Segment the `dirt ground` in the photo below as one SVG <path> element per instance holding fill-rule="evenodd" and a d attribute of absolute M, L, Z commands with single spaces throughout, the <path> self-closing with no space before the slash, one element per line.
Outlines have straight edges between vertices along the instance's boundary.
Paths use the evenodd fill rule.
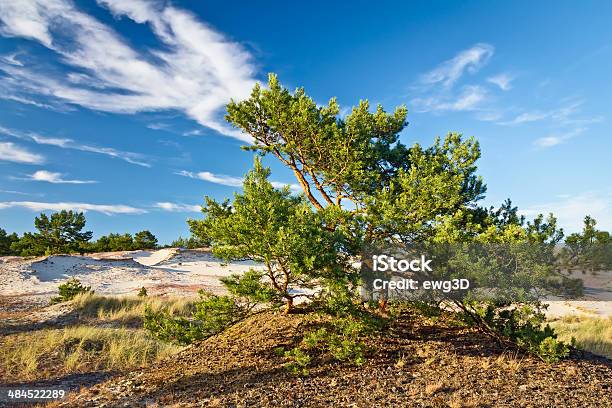
<path fill-rule="evenodd" d="M 435 322 L 406 311 L 385 334 L 371 342 L 372 350 L 366 363 L 361 367 L 321 360 L 307 377 L 299 377 L 289 373 L 283 366 L 285 360 L 274 352 L 275 348 L 295 345 L 307 324 L 303 316 L 285 316 L 269 313 L 254 316 L 222 333 L 190 347 L 169 361 L 115 378 L 86 390 L 57 406 L 119 407 L 153 406 L 194 407 L 216 406 L 323 407 L 335 406 L 358 407 L 389 406 L 438 407 L 594 407 L 612 406 L 612 361 L 573 350 L 571 358 L 556 364 L 548 364 L 510 349 L 503 349 L 490 339 L 471 330 L 442 322 Z"/>

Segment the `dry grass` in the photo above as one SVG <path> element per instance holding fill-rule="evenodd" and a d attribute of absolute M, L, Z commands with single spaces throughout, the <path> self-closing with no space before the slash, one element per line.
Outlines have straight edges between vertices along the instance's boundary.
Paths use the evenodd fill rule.
<path fill-rule="evenodd" d="M 174 315 L 187 315 L 193 310 L 193 300 L 182 298 L 145 297 L 127 296 L 102 296 L 90 293 L 84 293 L 76 296 L 73 302 L 74 307 L 79 313 L 83 317 L 95 318 L 101 321 L 107 322 L 130 323 L 142 323 L 142 317 L 147 306 L 154 311 L 165 310 Z"/>
<path fill-rule="evenodd" d="M 48 329 L 27 333 L 12 334 L 5 337 L 0 348 L 0 370 L 10 378 L 22 380 L 38 379 L 70 373 L 96 371 L 119 370 L 144 366 L 180 351 L 179 347 L 158 341 L 142 330 L 138 330 L 77 326 L 61 329 Z"/>
<path fill-rule="evenodd" d="M 576 347 L 612 359 L 612 317 L 604 318 L 600 318 L 577 316 L 567 316 L 563 318 L 549 323 L 555 330 L 561 340 L 568 342 L 573 338 L 576 340 Z"/>

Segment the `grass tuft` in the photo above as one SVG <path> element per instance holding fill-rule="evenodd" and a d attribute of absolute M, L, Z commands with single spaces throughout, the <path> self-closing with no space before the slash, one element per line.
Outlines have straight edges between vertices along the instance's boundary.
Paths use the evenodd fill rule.
<path fill-rule="evenodd" d="M 3 340 L 0 349 L 0 371 L 4 371 L 10 378 L 24 380 L 45 378 L 66 373 L 121 370 L 145 366 L 177 352 L 182 348 L 156 340 L 143 331 L 123 328 L 107 328 L 84 326 L 77 326 L 60 329 L 46 329 L 33 332 L 8 335 Z"/>
<path fill-rule="evenodd" d="M 551 327 L 553 327 L 561 340 L 569 343 L 573 337 L 576 342 L 576 347 L 583 350 L 612 359 L 612 317 L 603 318 L 576 316 L 567 316 L 550 323 Z"/>
<path fill-rule="evenodd" d="M 145 297 L 129 296 L 105 296 L 89 293 L 83 293 L 76 296 L 73 301 L 73 306 L 83 318 L 94 318 L 106 322 L 112 322 L 141 325 L 145 310 L 147 306 L 152 310 L 156 312 L 166 311 L 172 315 L 179 316 L 186 316 L 190 315 L 194 308 L 194 304 L 193 300 L 182 298 Z"/>

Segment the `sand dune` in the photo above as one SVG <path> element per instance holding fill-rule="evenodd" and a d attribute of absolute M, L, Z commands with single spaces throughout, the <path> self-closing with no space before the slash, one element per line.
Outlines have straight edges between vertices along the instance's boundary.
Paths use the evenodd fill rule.
<path fill-rule="evenodd" d="M 135 294 L 143 285 L 152 294 L 176 294 L 192 296 L 201 288 L 215 293 L 223 292 L 219 278 L 236 273 L 241 273 L 259 266 L 251 261 L 224 263 L 207 251 L 201 250 L 186 251 L 173 248 L 155 251 L 140 251 L 94 254 L 90 256 L 75 256 L 59 255 L 25 260 L 17 257 L 4 258 L 0 266 L 0 274 L 4 278 L 0 282 L 0 295 L 14 296 L 19 295 L 41 297 L 51 297 L 57 293 L 57 287 L 70 278 L 75 277 L 98 293 L 110 295 Z"/>

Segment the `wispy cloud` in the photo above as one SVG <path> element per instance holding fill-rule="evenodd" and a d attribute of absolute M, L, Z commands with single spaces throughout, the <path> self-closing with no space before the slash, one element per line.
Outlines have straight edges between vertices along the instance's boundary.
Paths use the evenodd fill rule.
<path fill-rule="evenodd" d="M 1 55 L 0 57 L 0 61 L 1 61 L 7 64 L 17 66 L 24 66 L 24 65 L 21 61 L 16 58 L 20 54 L 18 53 L 10 53 L 12 54 Z M 1 28 L 0 31 L 1 33 Z"/>
<path fill-rule="evenodd" d="M 500 74 L 487 78 L 487 82 L 491 83 L 498 86 L 501 90 L 506 91 L 511 89 L 512 88 L 511 84 L 515 77 L 511 75 L 506 73 L 500 73 Z"/>
<path fill-rule="evenodd" d="M 206 181 L 217 184 L 234 187 L 242 187 L 243 183 L 243 178 L 220 174 L 215 174 L 210 172 L 204 171 L 195 173 L 182 170 L 176 174 L 194 179 L 198 179 Z"/>
<path fill-rule="evenodd" d="M 499 122 L 502 125 L 518 125 L 526 123 L 547 120 L 553 121 L 559 125 L 582 125 L 599 122 L 603 120 L 603 118 L 598 116 L 590 117 L 576 117 L 584 103 L 584 100 L 574 100 L 558 108 L 546 110 L 536 110 L 524 112 L 516 116 L 511 120 Z"/>
<path fill-rule="evenodd" d="M 1 35 L 13 37 L 20 37 L 36 41 L 53 51 L 61 58 L 57 61 L 75 70 L 58 76 L 49 71 L 3 62 L 0 67 L 6 77 L 2 80 L 5 93 L 18 97 L 32 99 L 34 95 L 49 100 L 57 100 L 101 111 L 127 114 L 146 111 L 179 110 L 202 125 L 243 141 L 250 141 L 249 137 L 234 129 L 229 128 L 221 119 L 221 110 L 230 99 L 247 97 L 254 83 L 255 70 L 250 53 L 239 44 L 231 41 L 199 20 L 192 14 L 167 2 L 98 0 L 98 4 L 107 9 L 117 18 L 127 18 L 138 24 L 147 24 L 162 45 L 145 53 L 135 50 L 111 28 L 79 9 L 70 0 L 32 0 L 0 3 Z"/>
<path fill-rule="evenodd" d="M 43 156 L 35 153 L 33 153 L 24 148 L 14 144 L 10 142 L 0 142 L 0 161 L 7 161 L 19 163 L 34 164 L 42 164 L 45 160 Z"/>
<path fill-rule="evenodd" d="M 429 85 L 438 84 L 442 84 L 447 87 L 452 86 L 465 72 L 472 73 L 476 73 L 481 67 L 485 65 L 494 53 L 494 46 L 484 43 L 479 43 L 468 49 L 461 51 L 453 58 L 444 62 L 434 69 L 421 77 L 421 83 Z"/>
<path fill-rule="evenodd" d="M 165 211 L 172 212 L 200 212 L 202 207 L 199 205 L 192 205 L 180 203 L 164 202 L 157 202 L 154 207 Z"/>
<path fill-rule="evenodd" d="M 72 202 L 61 202 L 51 203 L 27 201 L 7 201 L 3 202 L 0 202 L 0 209 L 15 208 L 24 208 L 33 211 L 44 211 L 48 210 L 52 211 L 71 210 L 85 212 L 89 211 L 102 213 L 107 215 L 122 214 L 142 214 L 147 212 L 146 210 L 125 205 L 106 205 Z"/>
<path fill-rule="evenodd" d="M 27 180 L 35 181 L 39 181 L 46 182 L 54 184 L 88 184 L 97 183 L 97 181 L 89 180 L 65 179 L 63 178 L 63 174 L 58 172 L 52 172 L 45 170 L 39 170 L 28 176 Z"/>
<path fill-rule="evenodd" d="M 196 173 L 183 170 L 184 171 L 177 172 L 176 174 L 186 177 L 203 180 L 211 183 L 234 187 L 242 187 L 244 180 L 243 178 L 221 174 L 216 174 L 206 171 L 198 172 Z M 300 185 L 279 182 L 275 181 L 271 181 L 272 186 L 276 188 L 283 188 L 287 185 L 289 185 L 291 190 L 295 193 L 301 191 Z"/>
<path fill-rule="evenodd" d="M 557 217 L 559 225 L 564 228 L 567 232 L 576 232 L 582 230 L 583 220 L 586 215 L 590 215 L 596 219 L 598 223 L 597 228 L 609 231 L 612 230 L 612 192 L 599 191 L 597 192 L 588 192 L 572 195 L 565 195 L 559 198 L 558 200 L 526 207 L 521 212 L 527 216 L 533 217 L 541 213 L 544 214 L 552 213 Z"/>
<path fill-rule="evenodd" d="M 10 194 L 26 196 L 43 196 L 43 194 L 39 193 L 31 193 L 18 191 L 12 190 L 0 190 L 0 193 Z"/>
<path fill-rule="evenodd" d="M 472 111 L 478 111 L 482 109 L 482 105 L 488 97 L 488 90 L 482 85 L 465 85 L 461 87 L 454 86 L 466 72 L 474 74 L 487 63 L 494 53 L 494 46 L 484 43 L 479 43 L 466 50 L 461 51 L 454 57 L 444 62 L 432 70 L 421 76 L 418 85 L 412 89 L 423 95 L 412 99 L 411 104 L 413 109 L 418 112 Z"/>
<path fill-rule="evenodd" d="M 417 98 L 412 101 L 415 110 L 419 112 L 444 111 L 472 111 L 478 109 L 479 105 L 486 99 L 487 91 L 480 86 L 472 85 L 474 86 L 465 86 L 458 95 L 441 95 L 424 98 Z"/>
<path fill-rule="evenodd" d="M 142 154 L 117 150 L 113 148 L 90 145 L 80 143 L 68 138 L 60 138 L 44 136 L 33 132 L 25 132 L 0 126 L 0 133 L 20 139 L 30 141 L 42 145 L 49 145 L 65 149 L 70 149 L 100 154 L 126 161 L 129 163 L 145 167 L 152 167 L 149 163 L 145 162 Z"/>
<path fill-rule="evenodd" d="M 159 122 L 155 122 L 153 123 L 147 124 L 146 127 L 153 130 L 167 130 L 170 126 L 170 125 L 165 123 Z"/>
<path fill-rule="evenodd" d="M 584 128 L 578 128 L 564 133 L 556 134 L 552 134 L 535 140 L 534 145 L 539 148 L 548 148 L 564 143 L 570 139 L 579 135 L 585 132 L 587 130 Z"/>

